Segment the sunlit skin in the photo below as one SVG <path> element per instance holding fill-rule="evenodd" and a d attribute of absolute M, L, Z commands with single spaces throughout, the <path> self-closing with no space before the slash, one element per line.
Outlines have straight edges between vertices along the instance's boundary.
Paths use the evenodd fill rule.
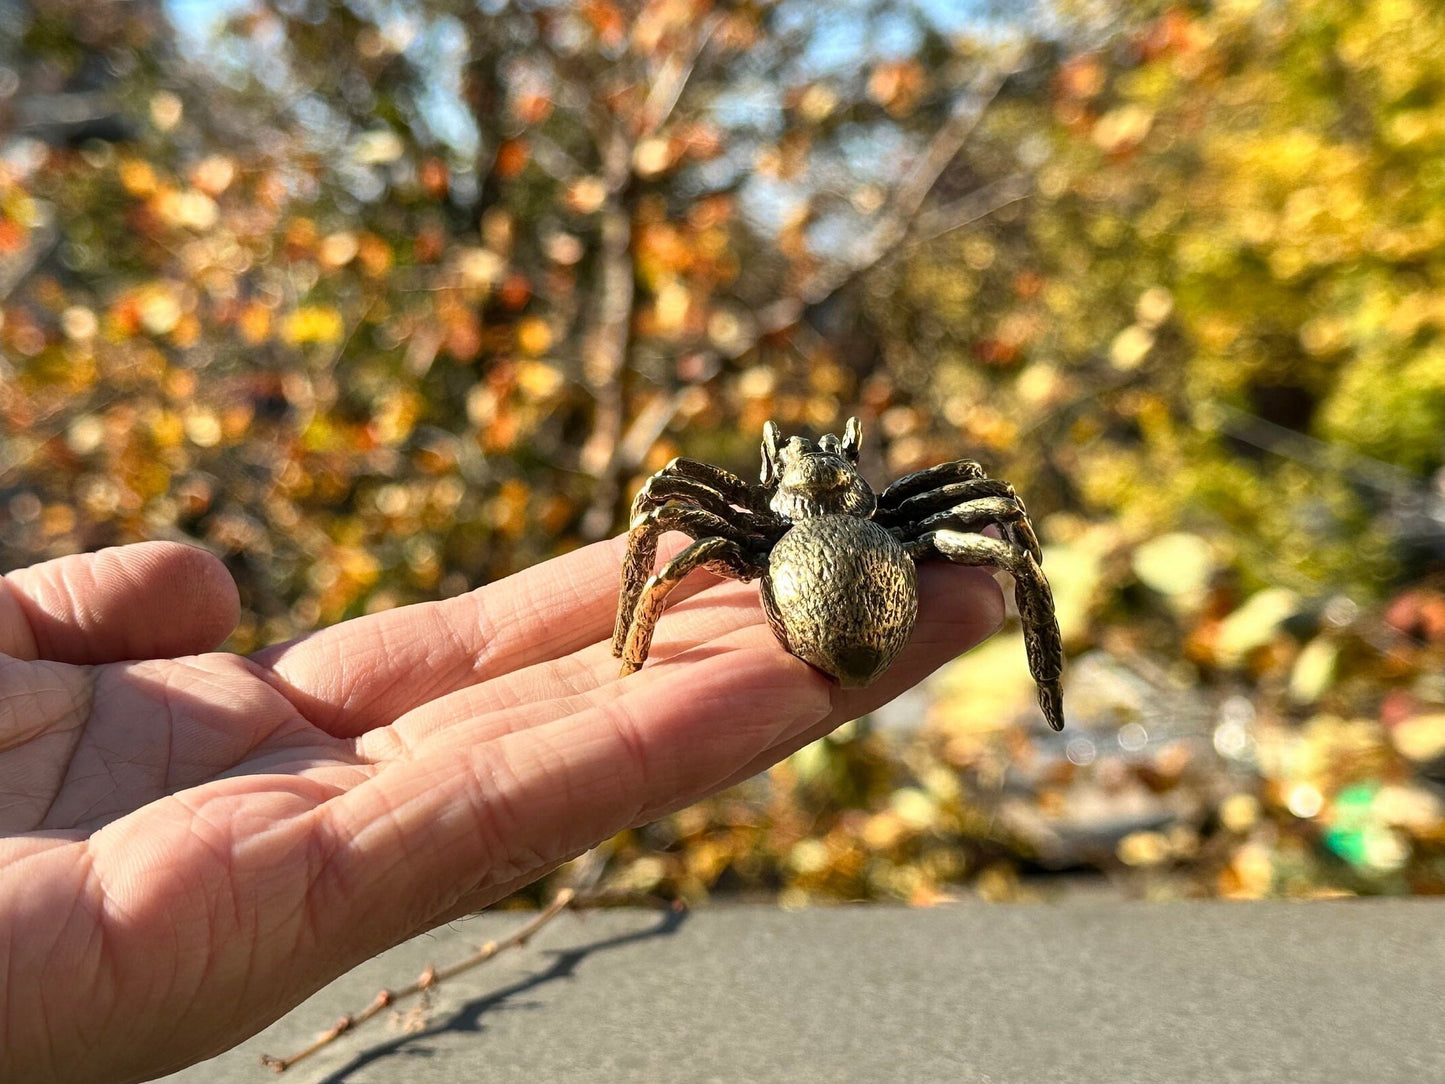
<path fill-rule="evenodd" d="M 598 841 L 752 775 L 846 720 L 882 704 L 998 628 L 1005 609 L 988 572 L 945 565 L 921 569 L 921 616 L 907 652 L 874 687 L 845 691 L 781 648 L 765 624 L 755 587 L 697 576 L 661 623 L 648 669 L 621 681 L 609 646 L 623 541 L 599 543 L 456 599 L 370 615 L 246 657 L 215 651 L 237 620 L 237 592 L 222 565 L 203 550 L 150 542 L 41 564 L 0 579 L 0 1056 L 0 1079 L 32 1083 L 143 1080 L 215 1054 L 249 1036 L 353 965 L 403 939 L 498 900 Z"/>

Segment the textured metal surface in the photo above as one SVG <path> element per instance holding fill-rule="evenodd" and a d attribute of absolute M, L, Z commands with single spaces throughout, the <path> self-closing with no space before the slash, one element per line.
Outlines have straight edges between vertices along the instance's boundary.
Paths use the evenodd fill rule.
<path fill-rule="evenodd" d="M 894 538 L 871 520 L 836 515 L 806 518 L 796 523 L 773 548 L 762 586 L 764 606 L 772 628 L 789 651 L 838 680 L 845 687 L 864 687 L 880 676 L 907 643 L 917 616 L 917 578 L 914 564 Z"/>
<path fill-rule="evenodd" d="M 763 603 L 772 629 L 787 649 L 850 688 L 869 684 L 885 671 L 906 643 L 917 613 L 915 560 L 941 559 L 964 565 L 989 565 L 1012 573 L 1030 667 L 1045 718 L 1056 731 L 1064 726 L 1061 681 L 1064 653 L 1051 590 L 1040 566 L 1042 553 L 1025 507 L 1009 483 L 988 478 L 979 463 L 963 459 L 914 472 L 876 495 L 857 469 L 862 427 L 851 417 L 841 438 L 830 433 L 816 440 L 782 434 L 771 420 L 763 427 L 761 484 L 753 485 L 716 466 L 677 458 L 647 481 L 634 502 L 613 641 L 624 675 L 643 666 L 668 593 L 696 566 L 743 581 L 763 576 Z M 697 540 L 681 559 L 654 573 L 658 536 L 673 529 Z M 1002 542 L 979 533 L 990 526 L 1000 530 Z"/>
<path fill-rule="evenodd" d="M 1046 719 L 1055 730 L 1063 729 L 1062 676 L 1064 652 L 1051 589 L 1038 564 L 1027 550 L 981 535 L 949 530 L 928 531 L 905 547 L 907 552 L 915 561 L 939 557 L 962 565 L 996 567 L 1010 573 L 1014 577 L 1016 605 L 1019 613 L 1029 666 L 1038 688 L 1038 701 Z"/>
<path fill-rule="evenodd" d="M 701 567 L 719 576 L 748 581 L 763 575 L 765 566 L 741 544 L 728 537 L 710 535 L 699 538 L 672 559 L 646 582 L 639 596 L 621 653 L 624 674 L 640 668 L 649 653 L 652 637 L 669 595 L 690 572 Z"/>

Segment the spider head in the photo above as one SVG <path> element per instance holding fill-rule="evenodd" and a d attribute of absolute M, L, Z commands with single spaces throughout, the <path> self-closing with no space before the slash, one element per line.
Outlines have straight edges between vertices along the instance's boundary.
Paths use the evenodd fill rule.
<path fill-rule="evenodd" d="M 761 483 L 775 489 L 769 504 L 774 512 L 790 521 L 813 515 L 845 514 L 868 517 L 876 508 L 876 496 L 856 470 L 862 431 L 857 418 L 849 418 L 842 438 L 828 433 L 815 442 L 800 436 L 783 438 L 776 424 L 770 421 L 764 425 Z"/>

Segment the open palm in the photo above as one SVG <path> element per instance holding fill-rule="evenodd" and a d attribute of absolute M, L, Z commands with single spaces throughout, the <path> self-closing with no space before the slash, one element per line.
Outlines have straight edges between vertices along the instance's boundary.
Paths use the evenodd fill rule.
<path fill-rule="evenodd" d="M 0 1079 L 69 1082 L 147 1079 L 214 1054 L 252 1034 L 352 965 L 407 937 L 501 898 L 598 841 L 755 773 L 842 722 L 880 704 L 998 627 L 1003 611 L 997 586 L 979 569 L 924 567 L 920 621 L 910 649 L 873 689 L 844 691 L 780 648 L 765 626 L 755 587 L 697 579 L 692 596 L 663 619 L 649 666 L 621 680 L 609 647 L 622 547 L 616 540 L 581 550 L 462 597 L 361 618 L 248 657 L 212 651 L 235 623 L 236 592 L 221 564 L 200 549 L 155 542 L 51 561 L 0 580 Z"/>

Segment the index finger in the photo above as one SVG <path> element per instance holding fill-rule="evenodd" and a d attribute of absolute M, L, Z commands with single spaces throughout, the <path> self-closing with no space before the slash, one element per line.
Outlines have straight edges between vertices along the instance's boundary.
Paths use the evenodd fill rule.
<path fill-rule="evenodd" d="M 336 736 L 353 736 L 393 721 L 402 714 L 446 694 L 508 672 L 561 657 L 610 636 L 617 606 L 621 566 L 626 544 L 625 535 L 579 549 L 453 599 L 398 608 L 349 621 L 256 653 L 252 659 L 310 722 Z M 700 576 L 692 591 L 707 582 Z"/>
<path fill-rule="evenodd" d="M 346 908 L 380 896 L 411 900 L 407 930 L 447 911 L 464 895 L 477 906 L 495 899 L 498 888 L 531 877 L 628 826 L 646 822 L 777 760 L 802 742 L 884 703 L 999 627 L 1004 617 L 1003 598 L 992 578 L 978 569 L 929 567 L 916 634 L 883 679 L 864 689 L 843 689 L 782 647 L 761 620 L 681 652 L 629 679 L 599 673 L 599 684 L 562 701 L 530 702 L 498 715 L 458 713 L 449 726 L 411 743 L 373 778 L 325 807 L 331 885 L 343 886 L 340 899 L 319 901 L 315 910 L 356 928 Z"/>

